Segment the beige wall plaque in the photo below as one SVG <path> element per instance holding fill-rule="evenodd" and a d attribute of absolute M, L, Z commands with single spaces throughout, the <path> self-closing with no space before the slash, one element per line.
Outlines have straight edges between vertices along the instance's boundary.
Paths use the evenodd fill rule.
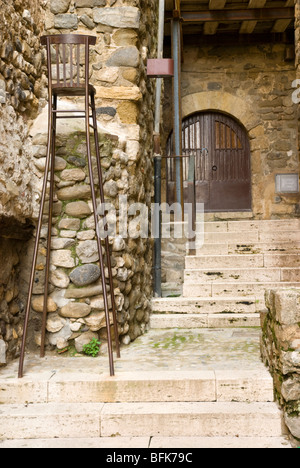
<path fill-rule="evenodd" d="M 276 177 L 276 193 L 299 193 L 299 174 L 277 174 Z"/>

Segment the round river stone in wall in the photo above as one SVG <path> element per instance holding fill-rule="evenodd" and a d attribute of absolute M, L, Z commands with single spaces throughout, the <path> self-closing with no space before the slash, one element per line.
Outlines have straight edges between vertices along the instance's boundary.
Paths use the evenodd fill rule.
<path fill-rule="evenodd" d="M 99 266 L 92 264 L 85 264 L 87 265 L 80 266 L 74 269 L 70 275 L 70 280 L 71 278 L 72 283 L 79 287 L 88 285 L 95 282 L 95 281 L 99 279 L 100 275 L 100 270 Z"/>
<path fill-rule="evenodd" d="M 63 317 L 70 318 L 74 318 L 76 319 L 85 317 L 89 315 L 91 311 L 91 307 L 88 305 L 84 303 L 74 302 L 70 302 L 70 303 L 63 307 L 60 311 L 60 315 Z"/>

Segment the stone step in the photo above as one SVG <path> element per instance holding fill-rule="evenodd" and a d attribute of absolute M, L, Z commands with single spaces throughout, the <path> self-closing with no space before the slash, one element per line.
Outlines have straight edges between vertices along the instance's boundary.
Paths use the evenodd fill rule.
<path fill-rule="evenodd" d="M 253 297 L 246 297 L 242 298 L 238 297 L 227 298 L 225 299 L 221 297 L 214 298 L 200 297 L 196 298 L 194 297 L 190 298 L 186 297 L 170 298 L 157 298 L 152 300 L 152 313 L 193 314 L 210 314 L 219 313 L 223 314 L 232 313 L 251 313 L 260 312 L 262 304 Z"/>
<path fill-rule="evenodd" d="M 241 301 L 243 297 L 255 296 L 255 300 L 259 300 L 261 304 L 264 301 L 265 291 L 269 289 L 290 288 L 300 288 L 300 283 L 292 282 L 293 283 L 285 282 L 286 283 L 278 282 L 251 282 L 253 283 L 245 282 L 220 282 L 210 283 L 212 284 L 198 282 L 189 284 L 185 283 L 183 286 L 183 297 L 206 297 L 215 298 L 221 296 L 224 298 L 229 297 L 240 297 Z"/>
<path fill-rule="evenodd" d="M 151 316 L 150 323 L 152 329 L 161 329 L 184 328 L 188 329 L 197 328 L 225 328 L 260 327 L 261 322 L 259 313 L 254 313 L 248 314 L 242 313 L 236 314 L 224 313 L 222 314 L 154 314 Z"/>
<path fill-rule="evenodd" d="M 259 242 L 259 235 L 258 231 L 254 230 L 255 231 L 249 231 L 227 232 L 205 232 L 204 235 L 198 234 L 196 240 L 197 248 L 201 248 L 201 246 L 207 243 L 224 243 L 228 242 L 233 243 L 254 243 Z"/>
<path fill-rule="evenodd" d="M 260 232 L 256 230 L 251 231 L 215 232 L 205 232 L 204 234 L 200 232 L 197 233 L 196 242 L 197 250 L 207 243 L 232 243 L 230 244 L 239 243 L 237 244 L 253 243 L 264 242 L 262 243 L 273 242 L 299 242 L 299 231 L 280 231 L 264 232 Z"/>
<path fill-rule="evenodd" d="M 187 256 L 185 259 L 185 267 L 189 270 L 205 268 L 246 268 L 259 268 L 264 267 L 264 255 L 261 254 L 257 255 L 221 255 L 217 254 L 219 255 Z"/>
<path fill-rule="evenodd" d="M 251 243 L 283 242 L 299 242 L 299 230 L 285 230 L 263 231 L 261 232 L 255 229 L 247 231 L 238 230 L 236 231 L 224 231 L 226 232 L 219 231 L 213 232 L 203 231 L 203 226 L 197 226 L 196 235 L 196 246 L 198 250 L 207 243 L 222 243 L 220 244 L 229 243 L 233 244 L 236 243 L 240 244 Z M 170 233 L 167 231 L 163 232 L 164 244 L 165 247 L 167 240 L 178 243 L 180 240 L 181 249 L 183 252 L 186 247 L 186 243 L 188 240 L 187 234 L 182 229 L 177 232 L 174 241 L 174 234 Z"/>
<path fill-rule="evenodd" d="M 89 438 L 100 437 L 100 415 L 104 405 L 103 403 L 83 404 L 74 403 L 46 404 L 9 405 L 0 405 L 0 412 L 1 423 L 0 430 L 0 439 L 25 439 L 29 438 L 33 439 L 40 438 L 76 438 L 81 436 Z"/>
<path fill-rule="evenodd" d="M 279 437 L 283 435 L 285 430 L 282 416 L 280 411 L 275 403 L 241 403 L 237 402 L 215 403 L 178 403 L 110 404 L 105 405 L 101 414 L 101 435 L 105 437 L 117 436 L 147 436 L 145 435 L 168 437 L 190 437 L 194 436 L 209 437 L 234 437 L 238 435 L 242 437 Z"/>
<path fill-rule="evenodd" d="M 259 235 L 259 239 L 257 239 L 261 242 L 274 242 L 285 241 L 283 242 L 289 241 L 293 242 L 295 241 L 299 241 L 299 230 L 285 230 L 279 231 L 281 230 L 273 230 L 275 231 L 270 230 L 272 231 L 260 232 Z"/>
<path fill-rule="evenodd" d="M 91 448 L 96 449 L 145 449 L 149 448 L 150 442 L 151 441 L 150 437 L 108 437 L 80 438 L 78 436 L 75 438 L 67 438 L 51 439 L 47 438 L 27 439 L 16 439 L 0 441 L 0 449 L 5 449 L 18 448 L 22 449 L 31 448 L 80 449 L 87 449 Z M 163 443 L 160 439 L 157 443 Z M 276 439 L 274 437 L 274 441 L 273 446 Z"/>
<path fill-rule="evenodd" d="M 296 253 L 292 254 L 283 253 L 277 254 L 265 254 L 263 255 L 264 259 L 264 267 L 268 268 L 271 267 L 289 268 L 298 267 L 300 266 L 300 254 Z"/>
<path fill-rule="evenodd" d="M 163 437 L 152 437 L 149 449 L 150 448 L 173 448 L 175 449 L 179 447 L 183 449 L 191 448 L 216 449 L 231 449 L 235 448 L 246 449 L 264 448 L 275 449 L 290 449 L 292 448 L 288 437 L 240 437 L 237 435 L 233 437 L 175 437 L 171 438 Z"/>
<path fill-rule="evenodd" d="M 199 283 L 209 283 L 226 281 L 227 282 L 295 282 L 300 282 L 300 268 L 233 268 L 208 269 L 203 269 L 185 270 L 184 275 L 184 284 Z"/>
<path fill-rule="evenodd" d="M 287 437 L 236 437 L 139 437 L 109 437 L 82 439 L 78 438 L 44 439 L 24 439 L 0 441 L 0 449 L 23 448 L 70 448 L 82 449 L 91 448 L 107 448 L 111 449 L 122 448 L 127 449 L 129 448 L 142 449 L 172 448 L 177 449 L 179 447 L 184 449 L 189 448 L 215 448 L 228 449 L 232 448 L 257 449 L 261 448 L 272 449 L 291 449 L 291 445 Z"/>
<path fill-rule="evenodd" d="M 46 373 L 29 374 L 22 379 L 12 378 L 0 379 L 0 386 L 1 390 L 0 413 L 7 407 L 19 409 L 30 407 L 33 411 L 34 405 L 49 404 L 55 409 L 55 405 L 68 404 L 101 403 L 110 403 L 173 402 L 180 401 L 185 402 L 204 401 L 244 401 L 265 402 L 274 400 L 273 391 L 273 381 L 268 371 L 264 368 L 260 370 L 191 371 L 137 372 L 120 372 L 113 378 L 100 374 L 61 371 L 56 375 L 50 372 Z"/>
<path fill-rule="evenodd" d="M 253 212 L 249 211 L 250 212 L 219 212 L 205 213 L 197 214 L 197 219 L 199 218 L 201 221 L 204 217 L 205 222 L 219 222 L 234 221 L 253 220 L 254 216 Z"/>
<path fill-rule="evenodd" d="M 287 219 L 285 220 L 249 220 L 231 221 L 209 222 L 204 222 L 205 231 L 210 232 L 235 232 L 257 230 L 261 232 L 265 232 L 277 230 L 285 231 L 292 230 L 300 230 L 300 219 Z"/>
<path fill-rule="evenodd" d="M 196 227 L 198 232 L 203 231 L 208 233 L 211 232 L 230 232 L 253 231 L 265 232 L 282 231 L 295 231 L 300 230 L 300 219 L 272 220 L 251 220 L 229 221 L 206 221 L 197 217 Z M 162 222 L 162 228 L 165 233 L 169 232 L 172 233 L 177 229 L 183 228 L 183 225 L 187 226 L 188 222 L 174 221 Z"/>
<path fill-rule="evenodd" d="M 295 242 L 268 242 L 246 243 L 238 244 L 240 243 L 222 243 L 218 244 L 214 243 L 205 243 L 202 248 L 197 249 L 197 256 L 208 255 L 215 255 L 240 254 L 246 255 L 259 254 L 270 253 L 268 254 L 284 253 L 289 254 L 300 253 L 300 242 L 293 241 Z"/>
<path fill-rule="evenodd" d="M 269 254 L 264 254 L 234 255 L 213 255 L 191 256 L 187 256 L 185 259 L 185 263 L 186 269 L 213 268 L 257 268 L 264 267 L 268 268 L 277 267 L 300 267 L 300 254 L 286 254 L 288 253 L 281 254 L 277 253 Z"/>
<path fill-rule="evenodd" d="M 282 414 L 275 403 L 214 402 L 174 403 L 155 403 L 67 404 L 12 405 L 2 406 L 0 412 L 1 416 L 0 439 L 47 439 L 62 438 L 137 437 L 231 437 L 280 437 L 286 434 Z"/>
<path fill-rule="evenodd" d="M 235 420 L 239 420 L 242 427 L 241 432 L 235 427 L 240 436 L 249 436 L 246 428 L 249 423 L 254 435 L 258 435 L 258 421 L 261 417 L 263 426 L 274 426 L 272 436 L 281 435 L 281 415 L 273 401 L 273 379 L 265 368 L 258 370 L 222 370 L 190 372 L 157 372 L 121 373 L 114 378 L 98 374 L 62 371 L 56 375 L 51 371 L 33 374 L 22 379 L 13 379 L 8 377 L 0 381 L 1 395 L 0 415 L 1 419 L 0 439 L 14 439 L 93 438 L 119 436 L 132 437 L 148 437 L 158 435 L 169 436 L 216 435 L 232 435 Z M 177 421 L 185 422 L 181 428 Z M 193 428 L 186 429 L 191 423 Z M 214 424 L 217 417 L 219 424 Z M 258 419 L 253 426 L 253 419 Z"/>

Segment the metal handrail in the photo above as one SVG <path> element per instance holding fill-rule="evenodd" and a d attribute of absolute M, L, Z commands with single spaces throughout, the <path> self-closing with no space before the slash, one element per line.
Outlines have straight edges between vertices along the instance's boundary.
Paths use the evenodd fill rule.
<path fill-rule="evenodd" d="M 188 191 L 188 202 L 192 207 L 192 223 L 188 222 L 189 232 L 189 255 L 196 255 L 195 243 L 196 239 L 196 227 L 197 213 L 196 190 L 196 159 L 198 155 L 194 154 L 187 155 L 176 156 L 172 155 L 162 157 L 168 159 L 185 158 L 189 158 L 188 181 L 187 179 Z M 203 151 L 208 155 L 208 149 L 204 147 L 200 149 L 202 155 Z"/>

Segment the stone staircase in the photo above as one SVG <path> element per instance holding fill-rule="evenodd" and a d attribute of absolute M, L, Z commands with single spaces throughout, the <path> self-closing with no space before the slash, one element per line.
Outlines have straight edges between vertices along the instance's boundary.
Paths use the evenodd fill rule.
<path fill-rule="evenodd" d="M 260 326 L 260 312 L 265 309 L 264 300 L 264 293 L 266 289 L 282 287 L 300 287 L 300 220 L 296 219 L 264 221 L 255 220 L 208 222 L 204 223 L 204 234 L 198 232 L 198 238 L 202 239 L 204 243 L 197 250 L 197 256 L 185 256 L 185 268 L 183 274 L 183 293 L 181 297 L 170 297 L 153 300 L 152 328 L 192 327 L 218 327 L 245 326 Z M 175 287 L 175 296 L 179 292 Z M 202 227 L 198 223 L 198 230 Z"/>
<path fill-rule="evenodd" d="M 82 369 L 74 359 L 63 366 L 66 370 L 54 371 L 31 370 L 21 381 L 9 374 L 14 370 L 14 366 L 0 378 L 0 448 L 36 447 L 81 448 L 93 447 L 160 448 L 208 447 L 223 448 L 291 448 L 285 436 L 285 430 L 281 412 L 273 401 L 273 386 L 271 377 L 265 369 L 240 371 L 153 372 L 119 372 L 114 379 L 98 373 L 98 365 L 90 369 Z M 57 360 L 54 365 L 59 366 Z"/>
<path fill-rule="evenodd" d="M 259 313 L 264 307 L 264 292 L 267 287 L 300 286 L 300 225 L 298 220 L 278 221 L 243 221 L 206 222 L 205 226 L 204 245 L 199 247 L 196 256 L 185 258 L 183 296 L 153 300 L 152 329 L 137 341 L 145 339 L 143 347 L 138 343 L 122 350 L 122 358 L 117 365 L 115 378 L 108 377 L 106 371 L 106 357 L 90 360 L 86 358 L 48 358 L 37 363 L 27 357 L 27 365 L 24 379 L 17 379 L 17 362 L 0 371 L 0 448 L 22 447 L 133 448 L 290 448 L 282 413 L 274 401 L 273 380 L 257 354 L 249 360 L 246 337 L 244 350 L 236 351 L 231 335 L 247 336 L 255 330 L 237 327 L 255 327 L 260 325 Z M 204 355 L 210 352 L 213 359 L 195 358 L 195 346 L 202 349 L 200 334 L 186 350 L 183 343 L 181 351 L 176 345 L 167 347 L 158 333 L 158 328 L 180 328 L 179 342 L 188 341 L 188 329 L 197 335 L 201 331 L 209 335 Z M 215 328 L 224 327 L 227 335 L 226 353 L 221 350 Z M 178 371 L 175 362 L 184 361 L 189 356 L 191 364 Z M 218 356 L 218 363 L 213 364 L 214 356 Z"/>

